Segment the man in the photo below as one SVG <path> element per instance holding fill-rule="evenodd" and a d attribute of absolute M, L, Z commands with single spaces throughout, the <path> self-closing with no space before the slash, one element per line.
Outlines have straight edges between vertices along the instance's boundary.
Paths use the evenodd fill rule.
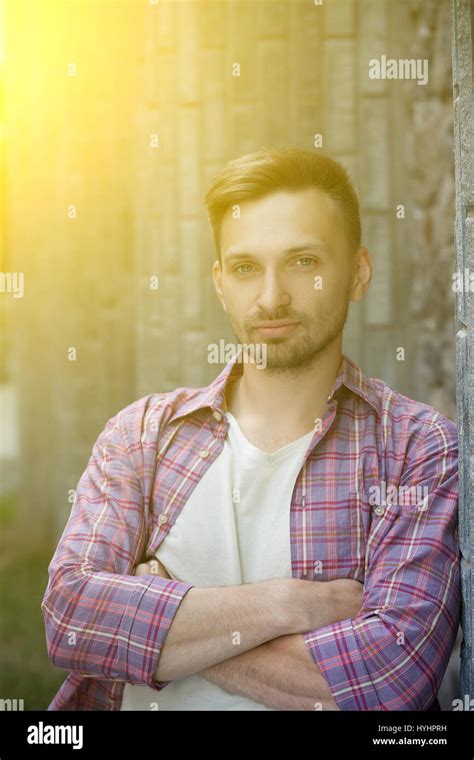
<path fill-rule="evenodd" d="M 71 672 L 48 709 L 281 710 L 438 710 L 436 696 L 454 644 L 460 613 L 459 551 L 457 541 L 457 438 L 455 425 L 432 408 L 401 395 L 378 379 L 369 379 L 340 349 L 349 302 L 362 300 L 371 280 L 371 259 L 361 239 L 358 199 L 343 166 L 319 153 L 292 148 L 261 151 L 230 162 L 214 180 L 205 200 L 218 254 L 213 270 L 215 289 L 241 347 L 210 386 L 151 394 L 131 404 L 106 423 L 78 486 L 71 515 L 49 568 L 50 577 L 42 605 L 51 662 Z M 265 363 L 251 362 L 251 346 L 264 347 Z"/>

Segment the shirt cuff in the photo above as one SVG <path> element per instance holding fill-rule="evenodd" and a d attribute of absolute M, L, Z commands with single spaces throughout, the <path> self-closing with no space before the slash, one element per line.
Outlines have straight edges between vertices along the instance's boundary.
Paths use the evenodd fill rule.
<path fill-rule="evenodd" d="M 149 581 L 145 589 L 141 591 L 141 596 L 138 602 L 129 634 L 127 657 L 127 682 L 134 684 L 145 684 L 157 691 L 161 691 L 171 681 L 157 681 L 153 679 L 157 668 L 162 647 L 180 604 L 186 594 L 194 585 L 175 580 L 170 580 L 156 576 L 152 577 L 148 576 Z M 144 581 L 147 576 L 141 576 Z"/>
<path fill-rule="evenodd" d="M 304 633 L 304 643 L 314 662 L 318 666 L 329 686 L 332 695 L 339 709 L 345 711 L 354 710 L 361 711 L 382 709 L 360 652 L 360 647 L 354 630 L 352 618 L 341 621 Z"/>

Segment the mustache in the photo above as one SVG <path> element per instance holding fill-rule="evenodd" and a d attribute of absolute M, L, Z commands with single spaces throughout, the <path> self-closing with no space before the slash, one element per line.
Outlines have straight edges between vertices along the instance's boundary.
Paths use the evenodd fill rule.
<path fill-rule="evenodd" d="M 280 312 L 272 314 L 260 313 L 256 315 L 245 320 L 245 324 L 251 326 L 257 324 L 261 322 L 272 321 L 280 321 L 286 319 L 296 321 L 304 322 L 304 316 L 299 314 L 292 313 L 286 312 L 284 313 Z"/>

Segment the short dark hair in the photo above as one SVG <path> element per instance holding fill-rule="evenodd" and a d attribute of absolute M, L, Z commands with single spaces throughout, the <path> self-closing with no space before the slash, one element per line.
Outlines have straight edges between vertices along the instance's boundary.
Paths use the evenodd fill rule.
<path fill-rule="evenodd" d="M 220 242 L 219 238 L 221 222 L 229 206 L 248 200 L 257 199 L 280 190 L 302 190 L 312 186 L 320 189 L 338 203 L 342 213 L 343 221 L 351 248 L 355 252 L 361 244 L 361 228 L 358 198 L 347 171 L 339 162 L 320 151 L 314 151 L 291 146 L 281 148 L 263 149 L 229 161 L 213 179 L 204 200 L 213 234 L 219 261 L 221 257 Z"/>

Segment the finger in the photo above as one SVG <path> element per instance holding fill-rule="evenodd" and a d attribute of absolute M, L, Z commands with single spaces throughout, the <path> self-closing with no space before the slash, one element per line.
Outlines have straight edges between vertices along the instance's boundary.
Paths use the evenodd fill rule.
<path fill-rule="evenodd" d="M 150 572 L 149 563 L 139 563 L 141 564 L 137 565 L 134 571 L 134 575 L 137 576 L 141 576 L 145 574 L 150 574 Z"/>
<path fill-rule="evenodd" d="M 168 578 L 170 577 L 166 569 L 162 563 L 157 559 L 152 559 L 148 564 L 150 568 L 150 573 L 156 575 L 163 577 Z"/>

